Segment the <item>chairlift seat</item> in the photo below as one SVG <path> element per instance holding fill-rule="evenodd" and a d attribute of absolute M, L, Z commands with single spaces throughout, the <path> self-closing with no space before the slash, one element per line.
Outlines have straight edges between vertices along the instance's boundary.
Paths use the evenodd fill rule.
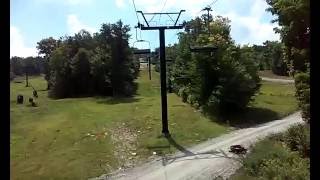
<path fill-rule="evenodd" d="M 134 50 L 134 52 L 132 53 L 137 54 L 150 54 L 151 52 L 151 50 L 149 49 L 137 49 L 139 50 Z"/>
<path fill-rule="evenodd" d="M 214 46 L 190 46 L 190 51 L 193 52 L 213 52 L 217 50 L 218 48 Z"/>

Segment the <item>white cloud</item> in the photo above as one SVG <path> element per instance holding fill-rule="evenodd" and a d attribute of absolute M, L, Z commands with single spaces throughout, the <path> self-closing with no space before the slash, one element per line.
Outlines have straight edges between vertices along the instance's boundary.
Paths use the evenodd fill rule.
<path fill-rule="evenodd" d="M 95 0 L 34 0 L 35 3 L 55 3 L 60 4 L 73 6 L 76 5 L 88 5 L 92 4 Z"/>
<path fill-rule="evenodd" d="M 95 28 L 88 26 L 81 22 L 76 15 L 72 14 L 69 14 L 67 17 L 67 22 L 69 33 L 73 35 L 73 34 L 77 33 L 81 30 L 84 29 L 92 34 L 92 33 L 96 32 Z"/>
<path fill-rule="evenodd" d="M 38 55 L 37 50 L 36 48 L 32 48 L 28 47 L 25 46 L 23 37 L 18 28 L 14 26 L 10 26 L 10 57 L 14 56 L 25 57 L 32 56 L 36 56 Z"/>
<path fill-rule="evenodd" d="M 124 0 L 115 0 L 116 6 L 120 8 L 123 8 L 125 5 Z"/>
<path fill-rule="evenodd" d="M 268 6 L 265 0 L 218 0 L 212 7 L 213 11 L 211 12 L 214 16 L 217 15 L 221 15 L 224 17 L 228 17 L 231 21 L 231 35 L 236 41 L 236 43 L 245 44 L 260 44 L 267 40 L 279 40 L 279 34 L 275 34 L 272 29 L 278 25 L 268 22 L 263 22 L 263 19 L 269 14 L 265 10 Z M 182 14 L 180 20 L 188 20 L 193 17 L 198 16 L 206 12 L 201 12 L 201 10 L 209 4 L 213 2 L 213 0 L 167 0 L 166 7 L 162 10 L 165 12 L 173 11 L 176 12 L 182 9 L 186 10 L 186 12 Z M 163 6 L 163 5 L 166 0 L 135 0 L 137 10 L 141 10 L 145 12 L 159 12 Z M 168 21 L 164 15 L 160 17 L 165 21 L 160 23 L 164 24 Z M 158 16 L 153 19 L 157 22 L 159 20 Z M 152 16 L 147 16 L 148 21 Z M 127 2 L 131 2 L 130 6 L 132 4 L 131 0 L 127 0 Z M 171 17 L 175 19 L 176 15 Z M 142 18 L 139 19 L 143 22 Z"/>
<path fill-rule="evenodd" d="M 86 5 L 90 4 L 95 0 L 66 0 L 67 3 L 71 5 Z"/>
<path fill-rule="evenodd" d="M 231 34 L 236 40 L 237 43 L 244 44 L 261 44 L 267 40 L 279 40 L 280 38 L 279 34 L 276 34 L 273 30 L 274 27 L 278 27 L 278 25 L 267 22 L 262 22 L 263 17 L 267 15 L 267 12 L 264 10 L 267 8 L 267 4 L 262 0 L 253 0 L 252 7 L 248 9 L 249 13 L 248 15 L 242 15 L 231 10 L 225 14 L 221 14 L 222 16 L 227 17 L 231 20 Z M 240 32 L 243 32 L 243 34 L 239 35 Z"/>

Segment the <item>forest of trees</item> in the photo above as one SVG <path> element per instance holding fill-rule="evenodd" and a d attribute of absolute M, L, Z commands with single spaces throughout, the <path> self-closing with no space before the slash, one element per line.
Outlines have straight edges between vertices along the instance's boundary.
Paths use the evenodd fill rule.
<path fill-rule="evenodd" d="M 29 76 L 30 75 L 39 75 L 45 72 L 44 71 L 45 63 L 44 58 L 37 56 L 39 57 L 25 57 L 27 58 L 17 57 L 15 56 L 10 59 L 10 77 L 11 81 L 15 76 L 21 76 L 26 74 L 27 72 Z"/>
<path fill-rule="evenodd" d="M 282 52 L 284 48 L 283 44 L 277 41 L 268 41 L 268 40 L 263 43 L 263 45 L 254 45 L 251 47 L 245 47 L 252 49 L 253 57 L 259 64 L 259 69 L 262 70 L 272 70 L 273 73 L 277 75 L 287 76 L 288 74 L 288 69 Z"/>
<path fill-rule="evenodd" d="M 48 82 L 49 96 L 56 98 L 60 98 L 99 95 L 125 96 L 129 96 L 134 93 L 136 88 L 134 82 L 138 74 L 139 68 L 139 63 L 137 59 L 133 59 L 132 52 L 128 44 L 130 27 L 125 25 L 120 21 L 114 24 L 102 24 L 100 31 L 92 36 L 89 32 L 82 30 L 73 36 L 68 36 L 62 37 L 58 40 L 51 38 L 44 39 L 39 42 L 37 47 L 40 54 L 44 55 L 45 60 L 47 65 L 45 69 L 45 78 Z"/>

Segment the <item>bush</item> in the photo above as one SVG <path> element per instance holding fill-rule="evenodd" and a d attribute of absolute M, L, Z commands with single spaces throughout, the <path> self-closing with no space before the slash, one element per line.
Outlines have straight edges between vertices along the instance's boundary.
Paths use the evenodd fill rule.
<path fill-rule="evenodd" d="M 263 177 L 260 179 L 276 179 L 280 180 L 285 179 L 300 180 L 309 179 L 310 174 L 309 170 L 310 168 L 310 164 L 309 159 L 304 159 L 298 156 L 297 154 L 291 153 L 290 155 L 286 157 L 282 157 L 271 159 L 264 160 L 259 170 L 258 176 Z"/>
<path fill-rule="evenodd" d="M 299 107 L 301 108 L 302 114 L 302 118 L 308 123 L 310 123 L 310 75 L 307 73 L 299 73 L 295 75 L 295 82 L 296 92 L 296 96 L 298 100 Z"/>
<path fill-rule="evenodd" d="M 305 159 L 300 157 L 298 153 L 292 152 L 288 149 L 284 147 L 280 143 L 273 140 L 268 139 L 258 143 L 253 149 L 252 153 L 245 159 L 244 164 L 244 169 L 250 176 L 259 177 L 259 179 L 294 179 L 300 180 L 304 179 L 308 179 L 309 175 L 310 175 L 309 171 L 310 165 L 308 157 Z"/>
<path fill-rule="evenodd" d="M 244 160 L 244 164 L 243 164 L 246 171 L 252 176 L 258 176 L 259 174 L 260 168 L 263 164 L 266 159 L 271 159 L 280 157 L 284 157 L 288 156 L 288 151 L 281 146 L 282 145 L 271 140 L 267 139 L 260 142 L 253 148 L 251 154 Z"/>
<path fill-rule="evenodd" d="M 300 124 L 296 125 L 295 125 L 289 128 L 284 135 L 284 141 L 287 146 L 293 151 L 298 151 L 302 157 L 309 157 L 310 153 L 310 133 L 309 128 L 304 125 Z"/>
<path fill-rule="evenodd" d="M 175 49 L 177 55 L 174 61 L 172 72 L 173 85 L 179 89 L 186 87 L 191 90 L 178 94 L 183 95 L 183 99 L 201 109 L 205 109 L 211 111 L 221 112 L 221 114 L 226 114 L 245 109 L 260 87 L 260 79 L 258 75 L 259 65 L 254 57 L 254 53 L 250 47 L 240 47 L 235 44 L 230 35 L 230 22 L 228 19 L 218 16 L 211 22 L 210 33 L 205 32 L 206 27 L 203 19 L 197 18 L 188 22 L 189 26 L 184 33 L 179 33 L 179 42 Z M 192 53 L 189 46 L 213 46 L 218 47 L 214 53 L 202 52 Z M 180 93 L 180 90 L 175 91 Z"/>

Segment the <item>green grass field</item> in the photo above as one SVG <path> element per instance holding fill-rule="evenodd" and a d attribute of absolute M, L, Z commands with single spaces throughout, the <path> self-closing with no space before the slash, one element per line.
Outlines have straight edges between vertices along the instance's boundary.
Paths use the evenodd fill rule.
<path fill-rule="evenodd" d="M 154 71 L 150 82 L 146 71 L 141 71 L 140 76 L 137 81 L 138 85 L 137 95 L 132 98 L 118 99 L 100 97 L 80 98 L 72 98 L 57 100 L 47 98 L 46 81 L 41 77 L 31 77 L 30 82 L 38 92 L 39 98 L 35 100 L 39 107 L 29 107 L 28 98 L 32 96 L 32 87 L 25 87 L 25 83 L 10 83 L 10 131 L 11 135 L 10 154 L 11 179 L 85 179 L 113 171 L 122 166 L 130 167 L 134 164 L 145 161 L 151 156 L 154 151 L 158 154 L 173 152 L 181 146 L 189 146 L 220 135 L 231 130 L 229 126 L 217 122 L 214 117 L 208 118 L 181 101 L 179 97 L 174 94 L 168 94 L 168 104 L 169 128 L 175 143 L 169 143 L 165 138 L 161 137 L 161 109 L 159 79 L 159 75 Z M 268 116 L 268 121 L 275 117 L 281 117 L 296 110 L 297 106 L 294 96 L 294 85 L 268 83 L 264 82 L 260 91 L 252 105 L 252 111 L 245 117 L 259 117 L 259 113 L 272 112 L 272 116 Z M 18 94 L 24 95 L 25 102 L 21 105 L 16 104 L 16 98 Z"/>

